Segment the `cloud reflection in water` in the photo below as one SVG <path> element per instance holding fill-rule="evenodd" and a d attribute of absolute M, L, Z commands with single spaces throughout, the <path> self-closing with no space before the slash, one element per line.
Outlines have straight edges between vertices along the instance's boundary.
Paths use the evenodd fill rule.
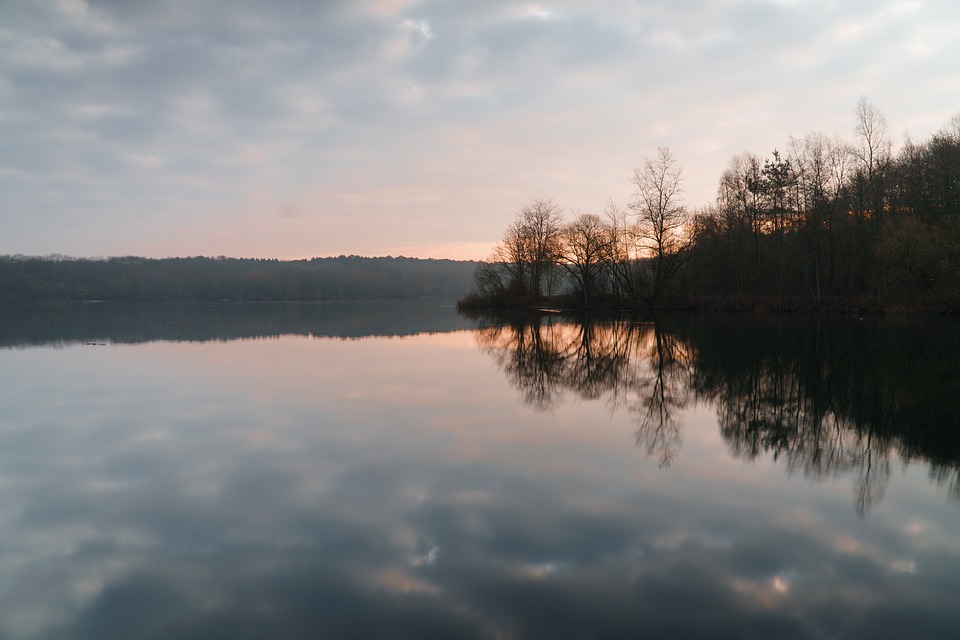
<path fill-rule="evenodd" d="M 819 484 L 784 475 L 780 459 L 804 469 L 794 454 L 798 441 L 770 439 L 772 429 L 731 433 L 724 402 L 739 388 L 738 399 L 764 400 L 766 379 L 778 380 L 776 368 L 753 379 L 694 326 L 686 334 L 627 328 L 629 338 L 575 326 L 541 327 L 541 336 L 524 336 L 550 353 L 517 353 L 510 329 L 347 341 L 288 336 L 273 340 L 0 351 L 0 638 L 309 638 L 315 637 L 506 638 L 617 637 L 949 637 L 960 627 L 954 597 L 960 584 L 957 507 L 933 494 L 921 464 L 923 442 L 906 432 L 863 433 L 909 461 L 863 521 L 850 506 L 849 483 L 819 474 Z M 668 414 L 673 425 L 663 435 L 633 447 L 648 417 Z M 499 366 L 519 360 L 534 376 L 490 369 L 490 354 Z M 667 443 L 669 469 L 646 442 Z M 741 452 L 757 450 L 778 459 L 772 465 Z M 587 370 L 570 371 L 569 358 L 590 360 Z M 829 410 L 836 420 L 849 420 L 839 400 Z M 540 409 L 517 403 L 514 385 Z"/>

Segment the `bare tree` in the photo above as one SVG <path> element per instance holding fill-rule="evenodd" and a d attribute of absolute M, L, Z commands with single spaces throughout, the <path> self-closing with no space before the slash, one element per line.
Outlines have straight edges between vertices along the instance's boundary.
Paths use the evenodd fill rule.
<path fill-rule="evenodd" d="M 858 143 L 854 153 L 866 170 L 872 174 L 885 164 L 890 159 L 891 144 L 887 136 L 887 122 L 881 111 L 864 96 L 858 101 L 856 108 L 856 116 L 855 133 Z"/>
<path fill-rule="evenodd" d="M 887 122 L 881 111 L 864 96 L 858 102 L 856 109 L 855 135 L 857 140 L 854 152 L 866 182 L 870 208 L 875 219 L 879 221 L 883 211 L 884 183 L 885 174 L 892 158 L 892 146 L 887 135 Z"/>
<path fill-rule="evenodd" d="M 830 195 L 830 140 L 822 132 L 809 133 L 802 139 L 791 138 L 790 158 L 795 174 L 798 212 L 800 219 L 800 236 L 806 250 L 800 253 L 805 275 L 809 274 L 812 281 L 809 285 L 812 289 L 814 300 L 819 302 L 822 294 L 826 255 L 832 259 L 832 253 L 824 248 L 832 239 L 827 232 L 832 226 Z"/>
<path fill-rule="evenodd" d="M 828 144 L 828 156 L 830 164 L 830 171 L 831 175 L 830 182 L 832 197 L 839 202 L 844 188 L 847 184 L 849 179 L 849 175 L 852 169 L 853 157 L 853 153 L 851 145 L 839 136 L 835 136 Z"/>
<path fill-rule="evenodd" d="M 550 268 L 558 262 L 562 217 L 562 210 L 550 199 L 540 198 L 521 208 L 517 222 L 525 240 L 530 277 L 528 291 L 536 300 L 542 296 L 542 286 Z"/>
<path fill-rule="evenodd" d="M 752 153 L 744 152 L 730 158 L 728 165 L 721 176 L 717 196 L 717 205 L 727 233 L 727 247 L 737 295 L 742 296 L 749 292 L 758 294 L 761 274 L 760 263 L 760 237 L 762 233 L 762 219 L 763 200 L 760 186 L 762 178 L 760 159 Z"/>
<path fill-rule="evenodd" d="M 494 305 L 503 300 L 509 287 L 510 267 L 497 259 L 496 251 L 493 256 L 487 260 L 479 263 L 474 273 L 474 290 L 473 295 L 484 304 Z"/>
<path fill-rule="evenodd" d="M 686 228 L 688 221 L 687 211 L 682 201 L 682 172 L 676 160 L 668 148 L 660 147 L 655 158 L 644 158 L 643 166 L 634 170 L 632 181 L 635 188 L 634 199 L 630 206 L 637 216 L 640 233 L 647 255 L 651 260 L 651 305 L 660 305 L 668 285 L 681 268 L 685 251 L 689 244 Z"/>
<path fill-rule="evenodd" d="M 562 211 L 551 199 L 537 199 L 521 208 L 516 219 L 507 229 L 502 240 L 495 248 L 491 259 L 504 273 L 502 279 L 504 292 L 518 300 L 529 297 L 535 300 L 542 298 L 542 287 L 551 269 L 559 259 Z"/>
<path fill-rule="evenodd" d="M 606 247 L 607 253 L 606 260 L 613 286 L 618 294 L 631 302 L 634 306 L 638 306 L 640 301 L 646 290 L 646 277 L 643 266 L 644 253 L 638 225 L 629 221 L 625 210 L 609 199 L 605 209 L 609 237 Z"/>
<path fill-rule="evenodd" d="M 609 252 L 610 230 L 596 214 L 582 214 L 563 228 L 563 241 L 561 249 L 562 259 L 561 264 L 572 279 L 585 308 L 590 306 L 592 300 L 602 291 L 603 283 L 604 269 Z"/>
<path fill-rule="evenodd" d="M 960 140 L 960 111 L 952 116 L 944 128 L 944 132 L 955 140 Z"/>

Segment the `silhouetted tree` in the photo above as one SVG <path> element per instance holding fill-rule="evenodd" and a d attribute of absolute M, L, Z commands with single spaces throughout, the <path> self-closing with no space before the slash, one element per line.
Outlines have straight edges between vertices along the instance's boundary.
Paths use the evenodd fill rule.
<path fill-rule="evenodd" d="M 561 209 L 551 199 L 537 199 L 521 208 L 515 220 L 508 228 L 502 240 L 495 248 L 490 262 L 498 266 L 493 268 L 487 267 L 480 273 L 482 280 L 477 283 L 479 288 L 483 286 L 492 286 L 502 291 L 501 304 L 517 304 L 527 301 L 539 301 L 543 295 L 543 287 L 559 258 L 560 250 L 562 215 Z M 488 291 L 481 288 L 480 297 L 487 297 Z"/>
<path fill-rule="evenodd" d="M 612 284 L 617 295 L 629 306 L 634 308 L 639 307 L 649 290 L 648 279 L 648 265 L 639 225 L 629 220 L 626 211 L 610 199 L 607 204 L 605 211 L 610 237 L 607 246 L 606 260 Z"/>
<path fill-rule="evenodd" d="M 856 107 L 856 116 L 855 133 L 856 143 L 853 148 L 860 174 L 859 179 L 862 183 L 861 188 L 866 200 L 861 209 L 880 224 L 884 211 L 884 196 L 886 172 L 889 167 L 892 155 L 891 150 L 892 146 L 887 135 L 887 122 L 881 111 L 864 96 L 860 98 Z"/>
<path fill-rule="evenodd" d="M 607 259 L 610 254 L 609 245 L 612 240 L 611 230 L 596 214 L 583 214 L 562 228 L 562 241 L 560 247 L 561 264 L 572 280 L 577 297 L 581 300 L 584 308 L 591 306 L 592 302 L 605 291 L 605 284 Z"/>
<path fill-rule="evenodd" d="M 681 268 L 689 242 L 686 227 L 688 220 L 687 212 L 682 201 L 682 173 L 678 163 L 668 148 L 660 147 L 655 158 L 645 158 L 642 166 L 634 170 L 632 181 L 634 188 L 634 200 L 630 205 L 637 217 L 640 235 L 645 249 L 651 259 L 652 283 L 649 301 L 652 307 L 661 305 L 668 288 Z"/>

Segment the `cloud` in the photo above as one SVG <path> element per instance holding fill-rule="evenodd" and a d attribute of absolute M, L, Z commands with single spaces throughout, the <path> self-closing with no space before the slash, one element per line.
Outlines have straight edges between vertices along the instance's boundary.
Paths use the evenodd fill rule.
<path fill-rule="evenodd" d="M 467 202 L 464 213 L 411 201 L 402 207 L 408 230 L 383 235 L 375 198 L 367 203 L 365 240 L 360 244 L 346 229 L 325 236 L 336 252 L 418 245 L 417 231 L 452 215 L 463 222 L 421 246 L 490 244 L 524 199 L 550 193 L 571 210 L 596 210 L 609 195 L 620 198 L 622 177 L 658 146 L 671 146 L 686 168 L 688 198 L 695 206 L 710 199 L 726 158 L 748 147 L 762 154 L 811 129 L 848 134 L 858 96 L 866 93 L 887 112 L 894 131 L 909 127 L 916 138 L 931 133 L 951 116 L 957 82 L 950 66 L 960 41 L 956 7 L 905 2 L 771 2 L 756 0 L 686 3 L 609 1 L 594 5 L 565 1 L 545 3 L 404 1 L 348 2 L 122 2 L 115 0 L 64 0 L 55 4 L 12 0 L 0 6 L 0 130 L 6 142 L 0 156 L 0 185 L 10 202 L 0 216 L 0 252 L 114 254 L 145 246 L 138 228 L 158 226 L 171 229 L 170 237 L 151 246 L 162 255 L 181 253 L 192 228 L 202 236 L 221 231 L 216 211 L 245 208 L 253 190 L 329 196 L 342 180 L 374 183 L 397 167 L 418 183 L 430 183 L 438 202 Z M 239 255 L 253 250 L 287 256 L 300 251 L 279 238 L 276 248 L 256 243 L 256 225 L 269 226 L 275 203 L 268 203 L 224 252 Z M 330 200 L 296 202 L 302 210 L 329 210 Z M 440 164 L 451 174 L 475 177 L 447 182 L 431 170 Z M 520 193 L 510 176 L 538 173 Z M 474 141 L 467 149 L 450 145 L 467 131 Z M 80 218 L 91 232 L 66 233 Z M 302 231 L 321 236 L 321 223 Z"/>

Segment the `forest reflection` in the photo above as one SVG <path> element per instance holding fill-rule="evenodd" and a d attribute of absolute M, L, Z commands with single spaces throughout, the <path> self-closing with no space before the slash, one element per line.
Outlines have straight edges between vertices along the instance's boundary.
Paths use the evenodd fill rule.
<path fill-rule="evenodd" d="M 960 352 L 960 331 L 951 323 L 844 319 L 774 318 L 690 318 L 641 323 L 624 319 L 573 322 L 554 316 L 482 319 L 476 335 L 479 348 L 491 356 L 530 406 L 549 411 L 567 395 L 605 402 L 612 412 L 627 411 L 632 417 L 636 445 L 666 468 L 679 455 L 683 442 L 683 412 L 697 402 L 715 407 L 720 433 L 733 456 L 748 461 L 765 456 L 808 478 L 850 476 L 856 480 L 856 509 L 862 516 L 882 499 L 895 464 L 921 460 L 929 464 L 931 479 L 955 501 L 960 501 L 960 406 L 955 399 L 960 386 L 960 367 L 954 354 Z"/>

